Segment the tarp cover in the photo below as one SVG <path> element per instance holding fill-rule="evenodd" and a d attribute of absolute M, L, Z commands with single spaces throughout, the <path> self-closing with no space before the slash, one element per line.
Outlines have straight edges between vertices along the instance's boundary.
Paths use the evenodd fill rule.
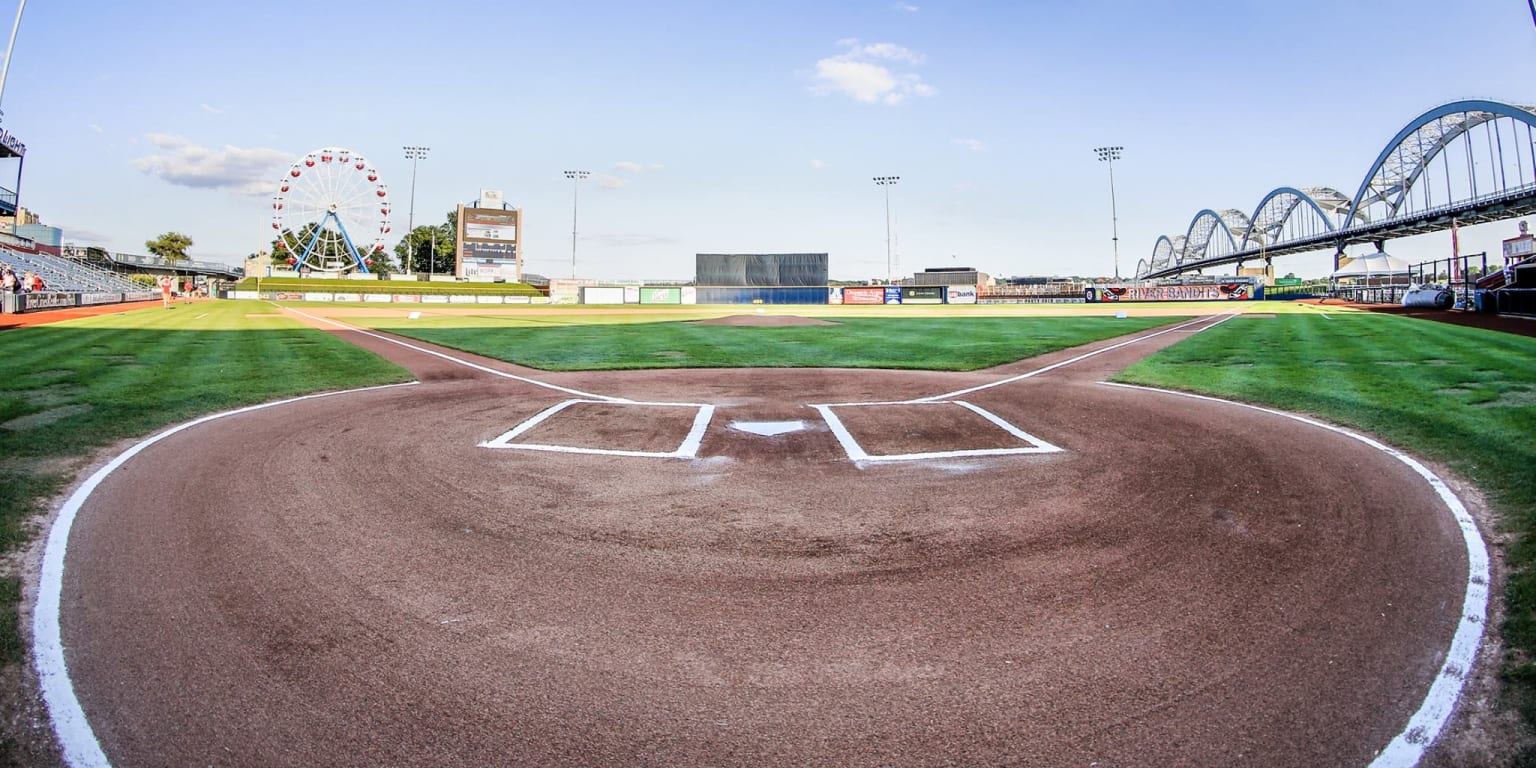
<path fill-rule="evenodd" d="M 828 278 L 828 253 L 766 254 L 701 254 L 696 254 L 696 286 L 826 286 Z"/>

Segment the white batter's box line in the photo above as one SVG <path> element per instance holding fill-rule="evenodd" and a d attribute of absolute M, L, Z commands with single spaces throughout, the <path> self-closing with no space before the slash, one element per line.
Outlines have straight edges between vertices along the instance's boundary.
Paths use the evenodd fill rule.
<path fill-rule="evenodd" d="M 645 402 L 625 401 L 621 403 L 605 399 L 588 399 L 582 398 L 563 401 L 533 416 L 497 438 L 479 443 L 477 447 L 595 455 L 649 458 L 693 459 L 697 456 L 702 440 L 714 413 L 715 406 L 707 404 L 666 402 Z M 581 404 L 587 404 L 629 407 L 685 407 L 698 409 L 690 430 L 677 449 L 669 452 L 623 450 L 531 443 L 512 443 L 515 439 L 567 408 Z"/>
<path fill-rule="evenodd" d="M 1022 430 L 996 415 L 976 405 L 960 400 L 940 401 L 863 402 L 853 403 L 817 404 L 812 405 L 822 416 L 851 461 L 873 463 L 930 460 L 1010 455 L 1060 453 L 1063 449 Z M 871 455 L 855 439 L 833 409 L 842 408 L 897 406 L 923 406 L 928 405 L 956 405 L 971 411 L 1028 445 L 1009 448 L 967 449 L 897 454 Z"/>

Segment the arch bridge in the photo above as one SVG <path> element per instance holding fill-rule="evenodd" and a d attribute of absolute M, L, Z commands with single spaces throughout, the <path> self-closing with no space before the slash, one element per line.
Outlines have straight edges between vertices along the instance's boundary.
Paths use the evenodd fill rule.
<path fill-rule="evenodd" d="M 1341 252 L 1345 246 L 1408 236 L 1536 213 L 1536 108 L 1484 100 L 1465 100 L 1443 105 L 1419 115 L 1386 143 L 1351 197 L 1332 187 L 1279 187 L 1263 197 L 1250 215 L 1236 209 L 1199 210 L 1183 235 L 1158 237 L 1150 257 L 1138 261 L 1137 279 L 1163 278 L 1229 264 L 1262 261 L 1267 265 L 1276 256 L 1329 249 Z"/>

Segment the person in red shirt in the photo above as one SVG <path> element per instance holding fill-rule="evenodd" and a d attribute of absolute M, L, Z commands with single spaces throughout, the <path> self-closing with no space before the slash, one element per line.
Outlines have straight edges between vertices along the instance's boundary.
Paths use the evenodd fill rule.
<path fill-rule="evenodd" d="M 162 275 L 159 279 L 159 284 L 162 292 L 163 306 L 168 309 L 171 308 L 171 293 L 173 281 L 170 275 Z"/>
<path fill-rule="evenodd" d="M 190 304 L 193 300 L 194 282 L 189 278 L 184 282 L 182 295 L 184 303 Z"/>

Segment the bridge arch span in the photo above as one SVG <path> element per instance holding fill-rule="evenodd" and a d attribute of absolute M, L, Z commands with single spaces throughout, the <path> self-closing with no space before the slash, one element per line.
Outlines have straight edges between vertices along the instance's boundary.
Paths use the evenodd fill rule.
<path fill-rule="evenodd" d="M 1238 237 L 1245 234 L 1250 227 L 1250 223 L 1246 215 L 1235 209 L 1225 209 L 1219 212 L 1211 209 L 1204 209 L 1197 213 L 1192 220 L 1186 235 L 1184 247 L 1175 252 L 1175 266 L 1213 256 L 1238 252 Z M 1210 253 L 1214 246 L 1216 254 Z"/>
<path fill-rule="evenodd" d="M 1378 203 L 1386 204 L 1389 214 L 1377 218 L 1390 218 L 1397 215 L 1408 198 L 1408 191 L 1434 159 L 1454 141 L 1479 126 L 1501 119 L 1509 119 L 1536 129 L 1536 108 L 1486 100 L 1463 100 L 1446 104 L 1427 111 L 1410 122 L 1391 139 L 1370 167 L 1352 201 L 1341 230 L 1366 222 L 1361 210 Z"/>
<path fill-rule="evenodd" d="M 1326 187 L 1313 187 L 1301 188 L 1282 186 L 1268 193 L 1260 202 L 1250 218 L 1251 226 L 1241 242 L 1241 249 L 1245 251 L 1262 246 L 1269 247 L 1283 244 L 1291 238 L 1284 237 L 1286 227 L 1295 223 L 1298 211 L 1315 213 L 1315 218 L 1309 217 L 1307 235 L 1336 231 L 1338 217 L 1349 210 L 1349 200 L 1336 190 Z"/>

